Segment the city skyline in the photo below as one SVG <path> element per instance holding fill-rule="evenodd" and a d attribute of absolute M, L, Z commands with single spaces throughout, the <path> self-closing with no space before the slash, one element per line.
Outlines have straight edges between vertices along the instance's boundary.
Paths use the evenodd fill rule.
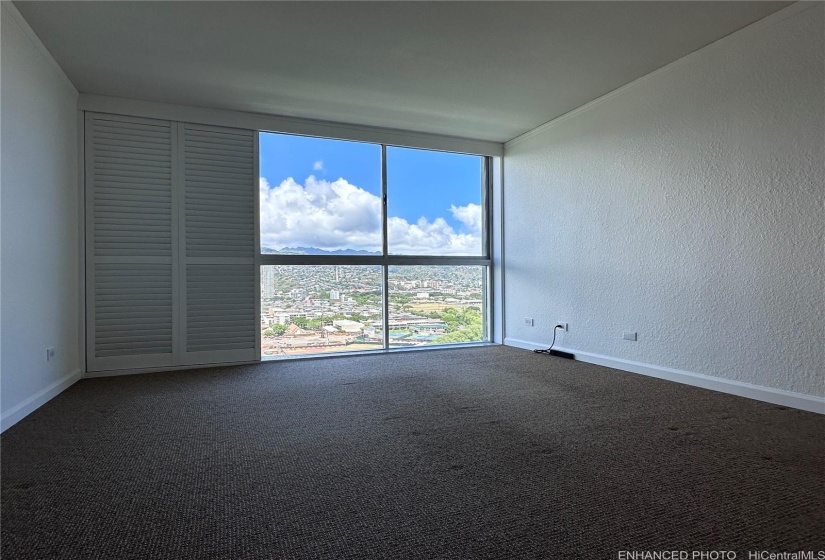
<path fill-rule="evenodd" d="M 274 265 L 261 267 L 262 306 L 261 321 L 263 356 L 375 349 L 384 348 L 383 283 L 381 266 L 321 265 L 313 266 Z M 478 341 L 483 340 L 483 304 L 484 266 L 393 266 L 388 269 L 388 309 L 389 343 L 391 347 Z"/>

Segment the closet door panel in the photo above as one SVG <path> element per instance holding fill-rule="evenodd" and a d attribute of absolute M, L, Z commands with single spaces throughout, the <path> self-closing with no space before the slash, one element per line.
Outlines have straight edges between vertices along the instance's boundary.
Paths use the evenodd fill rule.
<path fill-rule="evenodd" d="M 110 115 L 87 113 L 85 121 L 85 157 L 87 312 L 87 364 L 90 371 L 162 366 L 175 364 L 174 337 L 178 324 L 175 300 L 177 245 L 176 227 L 177 215 L 173 182 L 177 133 L 174 123 Z"/>
<path fill-rule="evenodd" d="M 182 124 L 179 130 L 180 155 L 183 167 L 182 226 L 180 249 L 184 255 L 182 313 L 181 323 L 184 336 L 181 342 L 181 353 L 186 364 L 250 361 L 259 359 L 259 330 L 256 258 L 257 212 L 257 137 L 253 131 Z"/>

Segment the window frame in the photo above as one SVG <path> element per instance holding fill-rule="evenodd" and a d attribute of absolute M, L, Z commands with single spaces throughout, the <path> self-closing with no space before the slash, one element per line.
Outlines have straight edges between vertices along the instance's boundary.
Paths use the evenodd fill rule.
<path fill-rule="evenodd" d="M 483 340 L 478 343 L 487 343 L 491 341 L 492 280 L 493 250 L 492 228 L 493 172 L 493 156 L 457 151 L 422 148 L 379 142 L 370 142 L 323 136 L 313 136 L 264 130 L 256 130 L 256 143 L 259 147 L 259 137 L 261 132 L 375 144 L 381 147 L 381 191 L 382 255 L 298 255 L 261 253 L 261 232 L 257 231 L 258 259 L 258 289 L 260 293 L 260 267 L 273 265 L 306 266 L 340 265 L 344 266 L 377 265 L 382 267 L 382 293 L 383 349 L 373 350 L 364 350 L 364 352 L 378 352 L 390 350 L 389 342 L 389 266 L 484 266 L 482 290 L 484 302 L 482 308 Z M 478 256 L 404 255 L 390 255 L 388 249 L 387 147 L 410 148 L 420 150 L 471 155 L 481 158 L 482 168 L 481 202 L 482 206 L 482 254 Z M 474 343 L 440 344 L 427 345 L 422 348 L 441 348 L 451 346 L 460 346 Z M 260 164 L 256 167 L 260 184 Z M 264 356 L 260 359 L 277 359 Z M 258 210 L 260 223 L 260 204 Z"/>

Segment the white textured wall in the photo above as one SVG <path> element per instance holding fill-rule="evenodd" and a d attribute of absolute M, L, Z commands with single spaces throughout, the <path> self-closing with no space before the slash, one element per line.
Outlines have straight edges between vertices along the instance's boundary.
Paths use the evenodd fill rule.
<path fill-rule="evenodd" d="M 0 156 L 2 164 L 0 171 L 0 288 L 0 410 L 5 428 L 79 376 L 80 361 L 78 332 L 80 295 L 78 259 L 79 255 L 77 116 L 77 93 L 48 56 L 24 30 L 25 23 L 7 2 L 2 2 L 2 19 L 0 31 Z M 44 351 L 48 347 L 56 347 L 55 359 L 47 363 Z"/>
<path fill-rule="evenodd" d="M 554 322 L 569 321 L 570 329 L 561 339 L 561 347 L 816 396 L 825 395 L 825 81 L 825 5 L 820 3 L 804 10 L 795 5 L 640 80 L 622 90 L 507 145 L 505 153 L 505 196 L 506 334 L 511 343 L 532 342 L 547 345 Z M 622 330 L 639 332 L 638 342 L 622 340 Z M 523 325 L 527 316 L 537 319 L 534 329 Z"/>

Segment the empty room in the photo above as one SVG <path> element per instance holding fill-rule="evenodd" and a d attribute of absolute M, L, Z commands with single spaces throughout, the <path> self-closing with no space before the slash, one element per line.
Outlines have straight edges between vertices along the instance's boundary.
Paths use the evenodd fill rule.
<path fill-rule="evenodd" d="M 4 559 L 408 559 L 825 560 L 825 2 L 723 1 L 496 2 L 76 1 L 0 1 L 0 553 Z"/>

